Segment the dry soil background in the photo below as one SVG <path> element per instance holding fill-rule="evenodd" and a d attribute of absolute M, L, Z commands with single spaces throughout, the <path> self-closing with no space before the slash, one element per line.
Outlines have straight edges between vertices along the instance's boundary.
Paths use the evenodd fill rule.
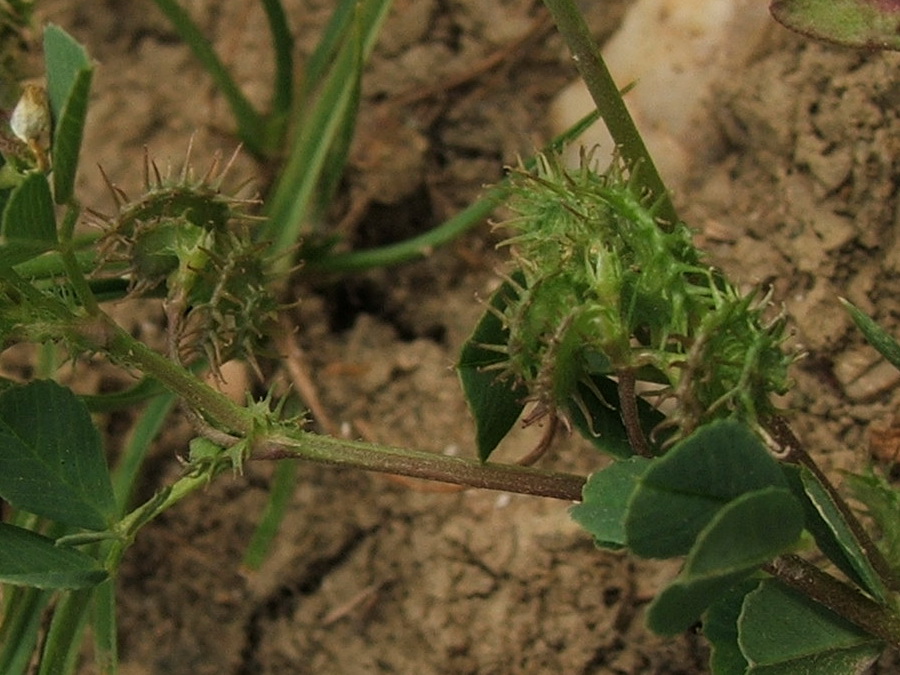
<path fill-rule="evenodd" d="M 305 465 L 272 558 L 256 573 L 240 569 L 241 555 L 265 501 L 271 466 L 249 466 L 243 477 L 222 479 L 146 528 L 126 560 L 120 577 L 123 674 L 278 673 L 696 673 L 705 671 L 706 649 L 697 634 L 663 642 L 642 629 L 642 608 L 677 569 L 598 552 L 567 518 L 565 504 L 479 492 L 419 492 L 377 476 Z M 711 99 L 716 125 L 696 132 L 723 135 L 723 152 L 695 168 L 677 201 L 712 258 L 742 282 L 770 284 L 794 321 L 797 342 L 810 354 L 796 367 L 797 390 L 786 399 L 799 434 L 832 470 L 859 467 L 869 452 L 892 453 L 898 379 L 852 329 L 836 298 L 845 295 L 894 331 L 898 331 L 900 83 L 898 55 L 859 53 L 812 45 L 775 28 L 750 63 Z M 366 79 L 364 106 L 353 161 L 332 217 L 352 246 L 372 246 L 423 231 L 463 207 L 509 163 L 546 141 L 548 100 L 574 75 L 561 40 L 554 35 L 539 4 L 524 0 L 397 0 Z M 482 309 L 474 298 L 490 293 L 503 256 L 486 226 L 417 264 L 341 279 L 299 279 L 292 287 L 302 303 L 292 315 L 322 400 L 333 419 L 374 440 L 436 451 L 472 452 L 472 427 L 451 364 Z M 106 207 L 96 162 L 128 192 L 139 188 L 141 147 L 177 162 L 193 133 L 198 164 L 235 145 L 227 112 L 207 77 L 148 0 L 76 2 L 46 1 L 40 11 L 78 37 L 99 62 L 79 187 L 86 206 Z M 256 1 L 210 2 L 186 3 L 256 101 L 265 102 L 269 64 L 264 20 Z M 142 492 L 177 474 L 189 435 L 184 424 L 175 420 L 154 454 Z M 331 2 L 286 2 L 301 54 L 309 54 Z M 574 438 L 561 438 L 544 464 L 587 474 L 603 461 Z M 590 10 L 598 40 L 612 32 L 628 3 L 623 0 Z M 146 305 L 123 320 L 149 335 L 159 331 L 159 312 Z M 242 158 L 237 173 L 267 179 L 269 169 Z M 503 451 L 514 457 L 535 441 L 522 433 Z M 125 419 L 112 418 L 110 446 L 120 444 Z"/>

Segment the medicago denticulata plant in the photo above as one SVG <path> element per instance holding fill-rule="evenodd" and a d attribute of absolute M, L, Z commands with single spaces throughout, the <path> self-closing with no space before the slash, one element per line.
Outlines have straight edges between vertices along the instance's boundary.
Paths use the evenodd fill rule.
<path fill-rule="evenodd" d="M 581 502 L 571 512 L 601 547 L 651 558 L 684 558 L 682 572 L 648 607 L 648 625 L 667 636 L 699 623 L 713 647 L 711 667 L 715 673 L 857 672 L 887 647 L 900 647 L 898 546 L 878 545 L 898 541 L 897 492 L 874 472 L 848 481 L 884 535 L 875 542 L 790 429 L 771 399 L 790 388 L 789 367 L 798 355 L 785 347 L 785 320 L 760 292 L 742 293 L 694 247 L 689 228 L 680 222 L 572 3 L 547 1 L 620 148 L 609 169 L 587 151 L 579 168 L 564 168 L 552 150 L 514 171 L 481 210 L 504 198 L 516 215 L 504 224 L 512 265 L 462 354 L 458 369 L 476 420 L 479 458 L 470 460 L 332 438 L 309 432 L 269 397 L 237 406 L 193 372 L 238 356 L 251 360 L 283 306 L 276 293 L 295 234 L 274 233 L 275 248 L 255 238 L 254 202 L 224 194 L 225 172 L 217 164 L 199 178 L 189 166 L 170 174 L 146 160 L 144 191 L 131 199 L 108 181 L 117 206 L 113 214 L 85 213 L 73 192 L 94 64 L 81 46 L 57 26 L 44 31 L 47 92 L 27 87 L 10 123 L 21 143 L 5 137 L 0 188 L 0 331 L 5 345 L 22 342 L 61 346 L 71 359 L 96 354 L 145 377 L 130 390 L 105 397 L 80 397 L 52 380 L 52 371 L 27 384 L 5 383 L 0 395 L 0 495 L 12 508 L 0 525 L 0 580 L 5 584 L 0 632 L 0 673 L 25 673 L 35 654 L 39 673 L 72 673 L 89 622 L 99 671 L 116 671 L 115 573 L 141 526 L 221 474 L 252 460 L 302 459 Z M 580 431 L 616 461 L 588 478 L 489 461 L 491 453 L 529 403 L 526 422 L 546 417 L 550 434 L 562 423 Z M 129 499 L 143 454 L 176 396 L 184 402 L 196 430 L 180 477 L 141 505 Z M 118 326 L 104 309 L 105 300 L 127 294 L 162 297 L 169 332 L 165 355 L 154 352 Z M 150 400 L 136 445 L 110 470 L 89 411 Z M 284 131 L 283 119 L 261 120 L 246 107 L 214 60 L 206 61 L 230 94 L 241 133 Z M 358 65 L 389 2 L 367 2 L 371 22 L 362 42 L 348 41 L 335 62 Z M 900 368 L 900 346 L 865 316 L 849 308 L 867 339 Z M 291 80 L 281 5 L 264 1 L 279 46 L 281 83 Z M 176 3 L 157 1 L 188 41 L 197 35 Z M 99 239 L 81 240 L 74 227 L 85 216 L 104 231 Z M 319 157 L 315 130 L 298 139 L 299 156 Z M 276 188 L 274 214 L 306 212 L 310 203 L 283 202 Z M 337 18 L 349 36 L 358 36 L 346 10 L 354 3 L 342 3 Z M 333 94 L 351 96 L 355 85 L 336 78 Z M 275 97 L 279 115 L 287 114 L 290 96 Z M 310 185 L 329 183 L 324 173 L 306 179 Z M 304 161 L 291 159 L 285 171 L 290 176 Z M 341 257 L 308 261 L 326 268 Z M 251 151 L 265 154 L 269 138 Z M 194 44 L 202 60 L 211 54 Z"/>
<path fill-rule="evenodd" d="M 567 170 L 551 157 L 543 158 L 537 171 L 518 175 L 510 204 L 518 215 L 506 222 L 515 266 L 462 354 L 461 375 L 479 425 L 479 451 L 486 460 L 529 402 L 534 403 L 528 422 L 542 415 L 559 417 L 619 460 L 590 476 L 573 517 L 593 535 L 598 546 L 650 558 L 685 558 L 682 573 L 648 606 L 648 626 L 662 635 L 676 635 L 700 621 L 712 644 L 714 672 L 744 672 L 757 666 L 807 668 L 834 674 L 872 661 L 887 642 L 897 645 L 898 559 L 885 557 L 791 431 L 771 399 L 789 388 L 788 368 L 796 355 L 784 349 L 785 322 L 757 292 L 742 294 L 703 260 L 682 223 L 662 227 L 655 216 L 655 205 L 639 189 L 634 173 L 618 161 L 599 174 L 588 154 L 579 169 Z M 810 532 L 820 551 L 853 582 L 848 585 L 797 554 L 810 547 L 803 530 Z M 884 481 L 869 482 L 894 507 L 897 495 Z M 878 518 L 887 531 L 895 530 L 889 507 Z"/>

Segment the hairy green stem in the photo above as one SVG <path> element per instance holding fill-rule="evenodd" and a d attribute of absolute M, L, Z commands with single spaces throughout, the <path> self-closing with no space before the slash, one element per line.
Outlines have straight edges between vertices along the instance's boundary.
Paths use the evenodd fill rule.
<path fill-rule="evenodd" d="M 585 478 L 577 475 L 544 471 L 528 467 L 479 462 L 475 460 L 335 438 L 306 432 L 283 437 L 271 437 L 256 445 L 251 459 L 304 459 L 337 466 L 343 466 L 474 487 L 574 501 L 580 501 Z"/>
<path fill-rule="evenodd" d="M 559 31 L 568 45 L 577 69 L 584 81 L 613 139 L 628 165 L 639 169 L 638 180 L 653 196 L 654 200 L 660 200 L 659 218 L 664 222 L 677 223 L 677 215 L 666 188 L 624 102 L 621 94 L 603 60 L 580 11 L 573 0 L 543 0 L 553 17 Z"/>
<path fill-rule="evenodd" d="M 229 431 L 244 436 L 249 435 L 253 429 L 253 414 L 248 410 L 235 404 L 223 394 L 204 383 L 188 370 L 154 351 L 126 332 L 106 315 L 102 314 L 75 323 L 67 332 L 67 336 L 87 348 L 108 353 L 113 360 L 124 366 L 134 368 L 152 377 L 182 398 L 190 407 Z"/>
<path fill-rule="evenodd" d="M 764 571 L 772 575 L 788 586 L 800 592 L 873 635 L 884 640 L 896 649 L 900 648 L 900 617 L 885 607 L 866 597 L 853 587 L 841 581 L 796 555 L 782 555 L 763 567 Z"/>
<path fill-rule="evenodd" d="M 550 472 L 519 466 L 486 463 L 460 458 L 333 438 L 291 429 L 283 425 L 275 425 L 273 431 L 268 431 L 265 421 L 257 419 L 257 413 L 236 404 L 182 367 L 152 350 L 120 328 L 105 315 L 81 322 L 70 337 L 89 347 L 107 352 L 115 361 L 151 376 L 184 399 L 193 410 L 223 429 L 251 440 L 254 459 L 301 459 L 476 487 L 575 501 L 580 500 L 585 477 L 570 474 Z"/>
<path fill-rule="evenodd" d="M 125 537 L 121 542 L 117 542 L 110 550 L 106 558 L 105 565 L 108 570 L 115 570 L 125 550 L 140 527 L 176 504 L 184 498 L 198 489 L 209 485 L 211 474 L 199 472 L 192 472 L 180 478 L 163 492 L 153 496 L 144 504 L 130 512 L 117 525 L 117 530 Z"/>

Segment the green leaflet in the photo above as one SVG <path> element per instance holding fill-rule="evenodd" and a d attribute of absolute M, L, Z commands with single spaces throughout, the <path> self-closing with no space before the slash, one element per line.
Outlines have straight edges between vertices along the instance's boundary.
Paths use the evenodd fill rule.
<path fill-rule="evenodd" d="M 11 388 L 0 394 L 0 495 L 16 508 L 43 516 L 70 526 L 102 531 L 109 527 L 115 515 L 115 503 L 99 435 L 83 403 L 69 390 L 51 381 L 36 381 L 24 386 Z"/>
<path fill-rule="evenodd" d="M 748 665 L 738 643 L 739 636 L 737 623 L 741 613 L 746 595 L 760 584 L 760 579 L 749 578 L 737 584 L 711 604 L 702 617 L 704 635 L 710 643 L 711 651 L 709 664 L 711 672 L 715 675 L 732 675 L 744 673 Z"/>
<path fill-rule="evenodd" d="M 626 521 L 627 543 L 634 553 L 642 557 L 665 558 L 688 554 L 702 530 L 726 504 L 746 493 L 773 486 L 785 488 L 787 483 L 777 463 L 770 456 L 757 437 L 743 424 L 730 420 L 710 423 L 676 445 L 664 456 L 655 460 L 653 464 L 642 476 L 630 499 Z"/>
<path fill-rule="evenodd" d="M 508 281 L 496 291 L 489 302 L 493 310 L 485 312 L 472 334 L 463 347 L 457 369 L 466 399 L 476 423 L 476 441 L 479 458 L 485 461 L 513 426 L 524 408 L 524 401 L 527 391 L 522 387 L 508 380 L 498 379 L 502 371 L 494 369 L 507 359 L 502 352 L 490 349 L 489 345 L 504 345 L 508 336 L 498 312 L 503 312 L 512 287 Z"/>
<path fill-rule="evenodd" d="M 871 470 L 862 475 L 850 474 L 845 475 L 843 484 L 850 492 L 852 496 L 864 504 L 869 514 L 877 525 L 880 531 L 878 543 L 895 574 L 900 575 L 900 520 L 897 516 L 900 511 L 900 492 L 883 477 Z"/>
<path fill-rule="evenodd" d="M 900 31 L 897 24 L 900 19 L 900 4 L 895 0 L 778 0 L 771 3 L 771 11 L 776 20 L 791 29 L 815 39 L 859 48 L 900 50 Z"/>
<path fill-rule="evenodd" d="M 52 197 L 46 175 L 35 172 L 29 174 L 11 192 L 4 208 L 0 228 L 2 239 L 0 246 L 0 267 L 11 267 L 36 257 L 54 247 L 57 241 L 56 230 L 56 222 Z"/>
<path fill-rule="evenodd" d="M 48 249 L 57 242 L 55 213 L 49 184 L 44 173 L 34 172 L 28 174 L 12 192 L 3 212 L 2 225 L 2 234 L 5 242 L 20 242 L 41 245 Z"/>
<path fill-rule="evenodd" d="M 838 507 L 828 492 L 813 473 L 804 467 L 783 467 L 785 474 L 788 478 L 795 495 L 802 500 L 806 513 L 806 527 L 814 537 L 820 550 L 852 580 L 883 602 L 891 595 L 869 561 L 860 543 Z"/>
<path fill-rule="evenodd" d="M 759 566 L 785 552 L 795 545 L 803 529 L 803 512 L 799 503 L 786 487 L 769 487 L 741 495 L 719 510 L 699 534 L 688 556 L 682 572 L 674 582 L 655 598 L 648 609 L 647 624 L 653 631 L 663 635 L 674 635 L 687 629 L 700 618 L 702 612 L 738 582 L 754 573 Z"/>
<path fill-rule="evenodd" d="M 827 609 L 774 580 L 766 580 L 746 596 L 738 622 L 740 648 L 749 665 L 747 673 L 755 675 L 840 675 L 862 672 L 877 658 L 883 647 L 881 642 L 850 624 Z"/>
<path fill-rule="evenodd" d="M 85 49 L 61 28 L 52 24 L 47 26 L 44 33 L 44 48 L 50 104 L 54 122 L 52 149 L 54 197 L 57 204 L 67 203 L 72 197 L 93 71 L 93 66 Z"/>
<path fill-rule="evenodd" d="M 574 520 L 593 535 L 598 547 L 617 550 L 626 546 L 625 518 L 630 498 L 640 479 L 651 466 L 651 459 L 634 456 L 626 460 L 618 461 L 590 476 L 583 490 L 583 502 L 570 508 L 570 513 Z"/>
<path fill-rule="evenodd" d="M 841 675 L 864 672 L 884 647 L 876 640 L 848 623 L 827 609 L 772 579 L 749 579 L 737 585 L 712 604 L 703 617 L 703 632 L 712 645 L 710 668 L 713 675 Z"/>
<path fill-rule="evenodd" d="M 74 589 L 94 586 L 106 578 L 107 574 L 91 556 L 64 546 L 56 546 L 53 540 L 28 530 L 0 522 L 0 582 L 46 589 Z"/>

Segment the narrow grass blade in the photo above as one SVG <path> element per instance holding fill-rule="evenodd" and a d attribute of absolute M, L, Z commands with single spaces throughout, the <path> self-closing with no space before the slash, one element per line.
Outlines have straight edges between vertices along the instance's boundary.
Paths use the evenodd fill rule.
<path fill-rule="evenodd" d="M 327 68 L 333 61 L 340 48 L 341 42 L 356 13 L 358 0 L 342 0 L 335 9 L 314 51 L 308 60 L 303 75 L 303 86 L 300 99 L 303 104 L 307 103 L 310 93 L 320 85 L 324 78 Z"/>
<path fill-rule="evenodd" d="M 844 298 L 840 298 L 843 305 L 868 342 L 896 368 L 900 369 L 900 343 L 872 319 Z"/>
<path fill-rule="evenodd" d="M 273 541 L 283 519 L 296 485 L 296 478 L 298 462 L 292 461 L 283 461 L 278 463 L 269 492 L 269 498 L 264 511 L 253 534 L 243 558 L 243 565 L 252 570 L 258 570 L 269 553 Z"/>
<path fill-rule="evenodd" d="M 93 588 L 66 593 L 55 608 L 45 642 L 37 675 L 68 675 L 74 672 L 77 658 L 79 653 L 93 593 Z"/>
<path fill-rule="evenodd" d="M 413 238 L 382 247 L 311 258 L 305 261 L 304 271 L 309 273 L 324 272 L 346 273 L 398 264 L 428 256 L 434 249 L 451 241 L 473 227 L 482 223 L 508 196 L 507 180 L 505 180 L 480 199 L 442 224 L 423 234 Z M 599 113 L 594 111 L 583 118 L 569 129 L 551 141 L 544 151 L 555 152 L 579 136 L 599 118 Z M 535 165 L 535 156 L 524 163 L 527 171 Z"/>
<path fill-rule="evenodd" d="M 229 72 L 217 55 L 209 42 L 189 15 L 175 0 L 154 0 L 155 4 L 167 17 L 178 34 L 187 44 L 210 75 L 227 100 L 237 123 L 239 135 L 249 150 L 258 155 L 265 155 L 264 138 L 264 123 L 261 116 L 241 91 Z"/>
<path fill-rule="evenodd" d="M 32 658 L 37 642 L 43 614 L 53 595 L 53 591 L 29 587 L 4 587 L 3 592 L 4 599 L 2 616 L 3 620 L 0 626 L 0 672 L 9 675 L 19 675 L 25 673 Z"/>
<path fill-rule="evenodd" d="M 341 130 L 345 129 L 347 116 L 352 114 L 353 94 L 363 64 L 370 53 L 391 4 L 391 0 L 370 0 L 360 4 L 355 20 L 345 33 L 342 47 L 321 88 L 315 102 L 295 133 L 295 140 L 282 175 L 274 189 L 268 205 L 269 219 L 260 234 L 261 238 L 272 242 L 272 250 L 276 254 L 286 251 L 296 244 L 307 222 L 307 218 L 328 157 Z"/>
<path fill-rule="evenodd" d="M 283 6 L 280 0 L 261 0 L 267 18 L 272 39 L 275 63 L 275 72 L 273 84 L 272 105 L 271 115 L 277 117 L 286 115 L 292 106 L 293 98 L 293 69 L 293 40 Z"/>
<path fill-rule="evenodd" d="M 118 650 L 116 613 L 115 582 L 112 578 L 96 587 L 93 597 L 91 622 L 95 651 L 95 661 L 97 672 L 103 675 L 115 675 L 118 671 Z"/>

